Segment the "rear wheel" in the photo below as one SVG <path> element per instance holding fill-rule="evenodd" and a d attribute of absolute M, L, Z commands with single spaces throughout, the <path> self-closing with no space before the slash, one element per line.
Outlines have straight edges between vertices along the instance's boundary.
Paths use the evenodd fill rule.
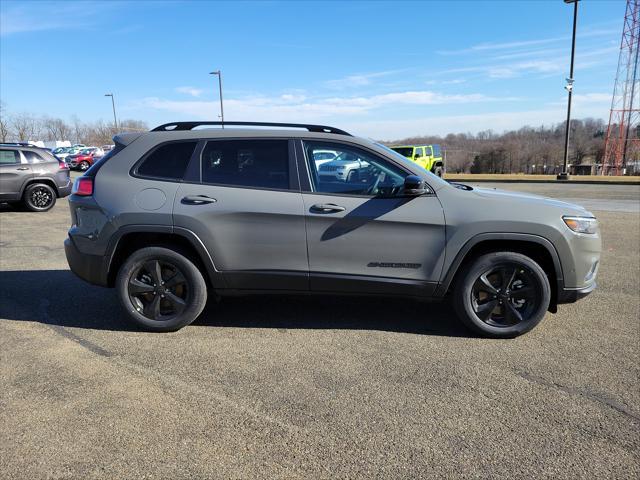
<path fill-rule="evenodd" d="M 138 250 L 127 259 L 120 269 L 116 281 L 116 286 L 121 303 L 132 321 L 144 328 L 155 331 L 175 331 L 191 323 L 200 315 L 206 303 L 207 291 L 204 279 L 198 268 L 185 256 L 171 249 L 160 247 L 149 247 Z"/>
<path fill-rule="evenodd" d="M 85 171 L 89 169 L 90 165 L 87 161 L 83 161 L 79 164 L 78 168 L 81 170 L 79 171 Z"/>
<path fill-rule="evenodd" d="M 510 338 L 526 333 L 537 325 L 543 318 L 549 306 L 551 293 L 549 281 L 543 269 L 529 257 L 515 252 L 496 252 L 481 256 L 466 267 L 457 282 L 454 293 L 454 307 L 460 319 L 468 328 L 482 335 L 497 338 Z"/>
<path fill-rule="evenodd" d="M 23 195 L 23 202 L 27 209 L 36 212 L 42 212 L 50 210 L 56 204 L 56 192 L 51 186 L 43 183 L 37 183 L 28 186 Z"/>
<path fill-rule="evenodd" d="M 434 173 L 436 176 L 441 177 L 443 176 L 443 168 L 441 167 L 436 167 Z"/>

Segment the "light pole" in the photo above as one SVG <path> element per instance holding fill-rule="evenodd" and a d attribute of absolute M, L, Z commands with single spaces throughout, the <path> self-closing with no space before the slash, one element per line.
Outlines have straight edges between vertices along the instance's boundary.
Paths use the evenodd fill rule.
<path fill-rule="evenodd" d="M 564 160 L 562 172 L 557 176 L 557 180 L 569 180 L 568 165 L 569 142 L 571 113 L 572 93 L 574 80 L 573 76 L 574 70 L 574 63 L 577 19 L 578 5 L 579 0 L 564 0 L 565 3 L 569 4 L 573 3 L 574 7 L 572 41 L 569 78 L 566 79 L 567 83 L 564 88 L 568 91 L 568 97 L 567 116 L 565 133 L 564 156 Z"/>
<path fill-rule="evenodd" d="M 220 110 L 221 114 L 220 115 L 222 126 L 223 129 L 224 127 L 224 112 L 223 105 L 222 84 L 222 75 L 221 70 L 217 70 L 217 71 L 210 72 L 211 75 L 217 75 L 218 77 L 219 88 L 220 106 Z"/>
<path fill-rule="evenodd" d="M 116 113 L 114 98 L 114 96 L 112 93 L 109 93 L 104 95 L 104 96 L 109 97 L 111 97 L 113 111 L 114 121 L 114 125 L 116 130 L 118 130 L 117 120 Z"/>

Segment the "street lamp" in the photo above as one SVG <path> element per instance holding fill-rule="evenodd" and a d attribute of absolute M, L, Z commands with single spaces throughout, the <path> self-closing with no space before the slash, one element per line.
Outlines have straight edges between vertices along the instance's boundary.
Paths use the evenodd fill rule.
<path fill-rule="evenodd" d="M 109 97 L 111 97 L 113 111 L 114 121 L 114 125 L 116 130 L 118 130 L 117 120 L 116 113 L 114 98 L 114 96 L 112 93 L 109 93 L 104 95 L 104 96 Z"/>
<path fill-rule="evenodd" d="M 222 84 L 222 75 L 221 70 L 217 70 L 217 71 L 210 72 L 211 75 L 217 75 L 218 77 L 219 88 L 220 106 L 220 110 L 221 114 L 220 115 L 222 126 L 223 129 L 224 127 L 224 114 L 223 105 Z"/>
<path fill-rule="evenodd" d="M 565 134 L 564 156 L 563 171 L 557 176 L 557 180 L 569 180 L 568 165 L 568 159 L 569 141 L 570 127 L 571 111 L 572 95 L 574 80 L 573 76 L 574 70 L 574 59 L 575 51 L 576 31 L 578 4 L 579 0 L 564 0 L 565 3 L 569 4 L 574 3 L 574 8 L 571 55 L 570 64 L 570 72 L 569 76 L 566 80 L 565 88 L 568 92 L 568 97 L 567 116 Z"/>

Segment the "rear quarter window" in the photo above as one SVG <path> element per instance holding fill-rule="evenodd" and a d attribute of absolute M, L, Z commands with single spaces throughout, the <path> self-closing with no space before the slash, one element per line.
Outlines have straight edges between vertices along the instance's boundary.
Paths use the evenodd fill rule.
<path fill-rule="evenodd" d="M 145 157 L 140 165 L 135 169 L 134 173 L 139 176 L 171 180 L 182 180 L 189 162 L 198 142 L 196 141 L 188 141 L 184 142 L 177 142 L 165 144 L 158 147 Z"/>

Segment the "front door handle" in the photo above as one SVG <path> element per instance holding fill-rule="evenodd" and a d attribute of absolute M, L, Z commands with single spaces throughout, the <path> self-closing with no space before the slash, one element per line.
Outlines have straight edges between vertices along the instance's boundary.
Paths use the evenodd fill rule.
<path fill-rule="evenodd" d="M 324 213 L 333 213 L 342 212 L 346 210 L 346 208 L 338 205 L 332 204 L 328 203 L 330 204 L 316 204 L 311 207 L 311 210 L 314 211 Z"/>
<path fill-rule="evenodd" d="M 190 195 L 182 198 L 182 204 L 196 205 L 209 204 L 215 203 L 218 201 L 214 198 L 204 195 Z"/>
<path fill-rule="evenodd" d="M 20 167 L 15 170 L 25 171 L 23 170 L 29 170 L 29 167 Z"/>

